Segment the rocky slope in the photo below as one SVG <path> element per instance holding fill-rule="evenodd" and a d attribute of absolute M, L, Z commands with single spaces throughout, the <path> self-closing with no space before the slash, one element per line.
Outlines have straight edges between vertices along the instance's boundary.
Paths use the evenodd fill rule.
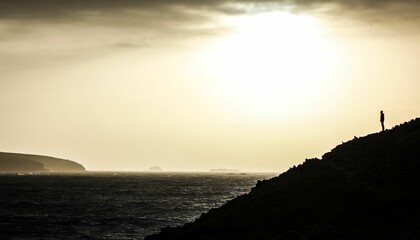
<path fill-rule="evenodd" d="M 329 239 L 333 240 L 360 239 L 420 239 L 420 119 L 416 119 L 386 131 L 351 140 L 338 146 L 320 159 L 308 159 L 303 163 L 272 179 L 258 182 L 249 194 L 238 197 L 219 208 L 210 210 L 193 223 L 189 223 L 181 227 L 162 229 L 161 233 L 146 237 L 146 240 L 190 240 L 207 240 L 290 239 Z"/>
<path fill-rule="evenodd" d="M 24 154 L 12 153 L 8 153 L 0 152 L 0 172 L 17 172 L 21 171 L 40 172 L 78 172 L 85 171 L 85 168 L 80 164 L 73 161 L 45 156 Z"/>

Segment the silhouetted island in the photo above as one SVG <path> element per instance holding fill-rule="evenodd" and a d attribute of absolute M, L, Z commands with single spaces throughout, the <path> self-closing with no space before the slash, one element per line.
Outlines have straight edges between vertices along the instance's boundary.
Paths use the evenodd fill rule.
<path fill-rule="evenodd" d="M 354 139 L 338 146 L 318 159 L 308 159 L 303 163 L 272 179 L 258 182 L 250 193 L 233 199 L 221 207 L 202 214 L 195 222 L 179 227 L 162 229 L 159 234 L 148 236 L 146 240 L 222 240 L 309 239 L 345 240 L 364 239 L 420 239 L 420 118 L 385 131 Z"/>
<path fill-rule="evenodd" d="M 20 172 L 24 171 L 29 172 L 82 172 L 86 169 L 80 164 L 69 160 L 38 155 L 23 154 L 17 153 L 10 153 L 0 152 L 0 172 Z"/>
<path fill-rule="evenodd" d="M 160 167 L 156 165 L 156 166 L 151 167 L 150 166 L 149 171 L 155 171 L 159 172 L 163 171 Z"/>
<path fill-rule="evenodd" d="M 237 173 L 240 171 L 236 169 L 211 169 L 210 172 L 214 172 L 225 173 Z"/>

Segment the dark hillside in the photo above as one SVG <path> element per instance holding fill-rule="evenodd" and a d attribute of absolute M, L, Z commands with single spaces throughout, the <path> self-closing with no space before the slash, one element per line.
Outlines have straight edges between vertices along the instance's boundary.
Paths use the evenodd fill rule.
<path fill-rule="evenodd" d="M 272 179 L 259 182 L 249 194 L 238 197 L 218 209 L 212 209 L 194 222 L 181 227 L 163 229 L 160 234 L 149 236 L 146 240 L 193 239 L 207 240 L 238 239 L 242 240 L 253 239 L 329 239 L 420 239 L 420 119 L 416 119 L 386 131 L 351 140 L 338 146 L 330 152 L 325 154 L 321 159 L 308 159 L 302 164 Z"/>

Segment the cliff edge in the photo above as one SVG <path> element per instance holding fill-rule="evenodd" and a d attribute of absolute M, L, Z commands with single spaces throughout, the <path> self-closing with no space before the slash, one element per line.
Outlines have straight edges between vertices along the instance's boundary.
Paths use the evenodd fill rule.
<path fill-rule="evenodd" d="M 303 163 L 272 179 L 258 182 L 249 194 L 239 196 L 217 209 L 213 209 L 203 214 L 194 223 L 188 223 L 181 227 L 166 227 L 158 234 L 147 236 L 145 240 L 228 240 L 239 239 L 243 240 L 311 239 L 343 240 L 352 239 L 420 239 L 420 120 L 419 118 L 385 131 L 354 139 L 338 146 L 318 159 L 308 159 Z"/>

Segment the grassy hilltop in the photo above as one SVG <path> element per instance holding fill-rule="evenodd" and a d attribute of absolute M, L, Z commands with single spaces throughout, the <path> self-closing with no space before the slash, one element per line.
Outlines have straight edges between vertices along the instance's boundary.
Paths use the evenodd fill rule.
<path fill-rule="evenodd" d="M 148 236 L 146 240 L 234 240 L 325 239 L 331 240 L 378 239 L 420 239 L 420 119 L 415 119 L 386 131 L 351 140 L 338 146 L 330 152 L 323 155 L 322 159 L 308 159 L 303 163 L 272 179 L 258 182 L 250 193 L 236 198 L 217 209 L 210 210 L 194 222 L 181 227 L 165 228 L 159 234 Z"/>

